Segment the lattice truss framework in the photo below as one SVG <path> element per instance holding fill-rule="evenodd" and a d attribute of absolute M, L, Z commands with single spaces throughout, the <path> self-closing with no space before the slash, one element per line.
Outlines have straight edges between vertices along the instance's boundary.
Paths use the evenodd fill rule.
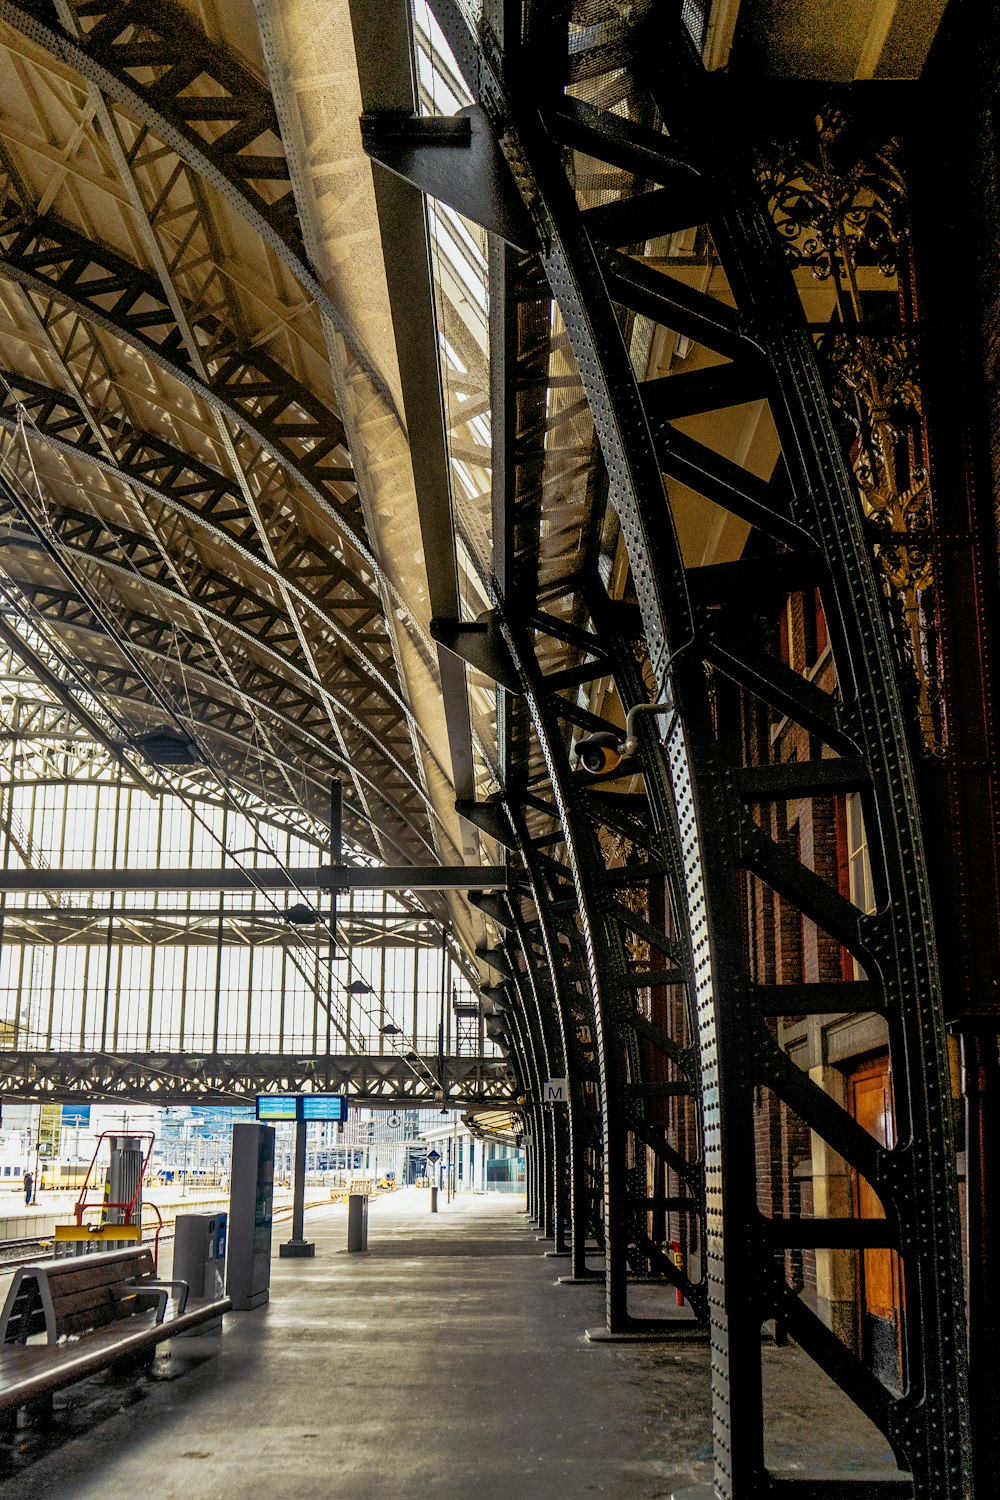
<path fill-rule="evenodd" d="M 871 444 L 880 478 L 849 469 L 809 330 L 840 314 L 841 282 L 816 281 L 803 222 L 794 273 L 783 262 L 756 165 L 719 122 L 684 33 L 642 7 L 595 4 L 542 10 L 487 3 L 473 24 L 464 8 L 435 0 L 434 9 L 510 171 L 532 232 L 508 200 L 492 204 L 491 292 L 494 405 L 494 611 L 487 636 L 457 626 L 452 641 L 471 661 L 487 659 L 512 698 L 504 725 L 501 798 L 480 815 L 524 858 L 524 898 L 492 902 L 495 1027 L 525 1080 L 534 1214 L 586 1275 L 586 1238 L 605 1248 L 609 1331 L 640 1332 L 627 1301 L 630 1277 L 657 1271 L 679 1288 L 712 1337 L 718 1494 L 768 1493 L 759 1351 L 761 1321 L 774 1317 L 885 1433 L 909 1479 L 886 1479 L 885 1493 L 968 1493 L 957 1221 L 948 1073 L 911 757 L 914 743 L 935 750 L 925 671 L 911 687 L 900 637 L 920 637 L 916 541 L 894 580 L 873 506 L 901 516 L 919 484 L 919 454 L 891 424 Z M 884 1384 L 809 1306 L 796 1268 L 804 1251 L 857 1256 L 878 1248 L 898 1255 L 906 1290 L 905 1365 Z M 763 1099 L 779 1100 L 791 1124 L 838 1156 L 878 1196 L 885 1218 L 811 1218 L 759 1195 L 754 1116 Z M 894 1127 L 876 1141 L 845 1110 L 831 1077 L 808 1077 L 780 1047 L 787 1016 L 878 1016 L 897 1101 Z M 589 409 L 601 459 L 580 473 L 576 542 L 546 556 L 546 543 L 573 491 L 563 475 L 547 496 L 553 408 L 576 397 Z M 846 892 L 839 870 L 801 831 L 822 829 L 847 803 L 864 828 L 870 875 Z M 868 200 L 832 228 L 853 294 L 896 296 L 878 256 L 845 245 L 872 209 Z M 662 715 L 636 720 L 634 749 L 590 775 L 573 768 L 570 740 L 595 734 L 620 745 L 624 710 L 660 699 Z M 796 973 L 775 968 L 776 926 L 795 921 L 818 960 Z M 567 1113 L 544 1108 L 544 1079 L 564 1070 L 571 1083 Z M 434 180 L 433 142 L 410 166 L 414 182 Z M 815 620 L 804 660 L 793 624 L 803 613 Z M 668 1237 L 688 1251 L 678 1268 L 659 1249 Z M 885 605 L 899 584 L 911 591 L 898 616 Z"/>
<path fill-rule="evenodd" d="M 605 1250 L 608 1327 L 629 1331 L 628 1280 L 653 1270 L 679 1287 L 715 1345 L 716 1486 L 721 1496 L 765 1493 L 760 1324 L 775 1317 L 885 1433 L 919 1496 L 963 1496 L 967 1475 L 954 1175 L 940 1011 L 904 710 L 874 555 L 804 323 L 830 319 L 833 291 L 782 265 L 757 183 L 707 106 L 685 36 L 629 5 L 471 7 L 432 0 L 461 76 L 403 102 L 362 82 L 362 104 L 393 119 L 476 101 L 469 141 L 499 147 L 489 249 L 489 380 L 481 325 L 446 274 L 437 274 L 449 456 L 465 477 L 455 513 L 459 581 L 432 637 L 499 683 L 495 754 L 453 785 L 483 836 L 517 852 L 525 877 L 517 895 L 477 900 L 489 1030 L 516 1067 L 531 1153 L 532 1209 L 583 1278 L 592 1240 Z M 120 490 L 112 558 L 86 507 L 35 518 L 51 547 L 78 547 L 91 596 L 69 599 L 20 507 L 9 515 L 18 555 L 39 559 L 18 582 L 102 675 L 112 673 L 94 603 L 113 585 L 162 681 L 196 681 L 278 733 L 264 679 L 287 684 L 312 650 L 317 725 L 351 694 L 331 621 L 339 620 L 370 695 L 414 707 L 416 672 L 435 666 L 429 632 L 409 628 L 398 569 L 369 574 L 374 500 L 385 494 L 351 434 L 387 430 L 384 471 L 396 473 L 391 416 L 427 410 L 373 364 L 371 320 L 348 324 L 302 260 L 337 217 L 330 160 L 280 161 L 265 104 L 251 89 L 217 135 L 201 52 L 166 64 L 149 10 L 134 34 L 107 5 L 62 13 L 55 47 L 52 13 L 1 0 L 21 76 L 73 102 L 72 215 L 57 172 L 49 196 L 23 164 L 34 144 L 13 139 L 2 241 L 17 348 L 32 350 L 17 400 L 53 432 L 44 463 L 76 466 L 96 495 L 126 451 L 150 459 L 143 528 Z M 899 1254 L 905 1279 L 908 1338 L 903 1388 L 882 1385 L 799 1297 L 789 1267 L 802 1248 Z M 762 1210 L 755 1191 L 754 1099 L 769 1093 L 879 1194 L 884 1220 L 804 1220 Z M 782 1016 L 837 1012 L 883 1017 L 898 1111 L 897 1141 L 876 1142 L 781 1049 Z M 378 722 L 379 772 L 355 791 L 358 811 L 401 849 L 429 849 L 444 819 L 428 755 L 416 764 Z M 347 576 L 370 584 L 384 611 L 364 616 L 364 650 L 313 579 L 290 574 L 266 542 L 293 491 L 297 525 L 336 550 Z M 827 806 L 860 797 L 875 891 L 871 911 L 789 838 L 799 809 Z M 780 976 L 743 934 L 768 909 L 812 927 L 841 965 L 835 976 Z M 212 504 L 250 628 L 223 601 L 204 522 L 190 511 L 192 456 L 231 483 Z M 636 752 L 601 774 L 574 770 L 569 744 L 581 735 L 618 734 L 627 708 L 661 699 L 671 713 L 638 721 Z M 822 664 L 789 660 L 775 619 L 813 600 L 826 637 Z M 296 54 L 310 111 L 314 84 L 293 21 L 263 7 L 266 62 Z M 91 198 L 107 175 L 129 224 L 96 249 Z M 153 591 L 175 637 L 196 645 L 179 670 L 144 605 Z M 444 226 L 482 244 L 452 209 L 436 209 L 425 250 L 440 257 Z M 780 725 L 800 730 L 806 753 L 792 762 L 769 754 Z M 571 1089 L 565 1112 L 544 1107 L 544 1081 L 566 1076 Z M 259 234 L 260 259 L 232 234 L 232 203 Z M 493 728 L 491 696 L 473 679 L 473 721 Z M 150 441 L 190 450 L 178 499 L 171 454 Z M 415 183 L 421 183 L 420 128 L 408 117 Z M 286 171 L 295 182 L 304 240 L 292 224 Z M 264 648 L 267 599 L 285 611 Z M 347 761 L 362 729 L 338 719 Z M 356 500 L 334 412 L 355 458 Z M 680 1268 L 661 1249 L 675 1236 L 687 1253 Z M 321 311 L 304 334 L 303 290 Z M 182 278 L 189 244 L 198 267 L 194 285 Z M 148 516 L 184 543 L 165 547 Z M 388 527 L 397 563 L 406 533 Z"/>
<path fill-rule="evenodd" d="M 170 714 L 185 725 L 224 775 L 324 817 L 331 773 L 347 783 L 345 834 L 353 846 L 390 860 L 454 859 L 461 854 L 462 830 L 448 796 L 455 747 L 442 739 L 431 701 L 440 675 L 418 575 L 383 566 L 385 506 L 373 520 L 369 452 L 357 475 L 347 445 L 347 424 L 369 442 L 344 383 L 365 379 L 369 401 L 402 430 L 390 348 L 373 353 L 311 269 L 291 185 L 294 174 L 268 87 L 260 37 L 243 38 L 249 57 L 179 6 L 53 6 L 30 2 L 3 9 L 5 89 L 0 224 L 0 425 L 3 435 L 4 568 L 26 609 L 43 619 L 136 732 Z M 457 303 L 475 244 L 438 275 L 439 316 L 465 388 L 450 392 L 452 439 L 462 450 L 466 528 L 485 549 L 485 530 L 473 513 L 483 482 L 483 428 L 472 428 L 485 393 L 485 352 Z M 491 699 L 474 696 L 478 776 L 488 774 Z"/>

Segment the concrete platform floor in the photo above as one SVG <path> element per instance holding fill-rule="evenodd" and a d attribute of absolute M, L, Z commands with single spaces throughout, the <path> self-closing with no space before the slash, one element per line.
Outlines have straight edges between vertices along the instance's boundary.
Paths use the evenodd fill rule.
<path fill-rule="evenodd" d="M 347 1255 L 345 1207 L 313 1210 L 306 1231 L 318 1246 L 315 1260 L 278 1260 L 276 1230 L 271 1303 L 255 1312 L 232 1315 L 221 1338 L 201 1337 L 165 1345 L 150 1376 L 121 1380 L 99 1376 L 57 1396 L 54 1425 L 22 1430 L 0 1448 L 0 1500 L 387 1500 L 562 1500 L 589 1495 L 641 1500 L 711 1493 L 709 1355 L 706 1346 L 591 1344 L 583 1329 L 603 1322 L 603 1288 L 554 1284 L 566 1262 L 545 1258 L 515 1199 L 460 1197 L 431 1217 L 425 1191 L 406 1190 L 371 1204 L 368 1254 Z M 837 1391 L 827 1390 L 795 1349 L 766 1349 L 770 1463 L 779 1473 L 860 1481 L 896 1473 L 884 1441 Z M 640 1313 L 665 1313 L 674 1299 L 659 1289 L 636 1288 Z"/>

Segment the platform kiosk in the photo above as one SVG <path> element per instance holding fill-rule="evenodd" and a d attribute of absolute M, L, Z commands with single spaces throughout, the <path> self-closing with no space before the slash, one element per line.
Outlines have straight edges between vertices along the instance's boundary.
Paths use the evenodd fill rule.
<path fill-rule="evenodd" d="M 266 1303 L 269 1298 L 275 1143 L 275 1131 L 271 1126 L 249 1122 L 233 1125 L 227 1290 L 235 1310 L 248 1310 Z"/>

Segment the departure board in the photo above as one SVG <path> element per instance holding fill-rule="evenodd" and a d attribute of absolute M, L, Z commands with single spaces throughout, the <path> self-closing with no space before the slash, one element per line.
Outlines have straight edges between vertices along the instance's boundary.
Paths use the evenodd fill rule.
<path fill-rule="evenodd" d="M 273 1123 L 292 1121 L 344 1123 L 348 1116 L 348 1096 L 326 1093 L 310 1093 L 306 1094 L 269 1094 L 256 1096 L 256 1114 L 259 1121 Z"/>
<path fill-rule="evenodd" d="M 297 1095 L 265 1095 L 256 1097 L 256 1113 L 258 1121 L 271 1122 L 294 1121 L 299 1118 L 297 1107 Z"/>

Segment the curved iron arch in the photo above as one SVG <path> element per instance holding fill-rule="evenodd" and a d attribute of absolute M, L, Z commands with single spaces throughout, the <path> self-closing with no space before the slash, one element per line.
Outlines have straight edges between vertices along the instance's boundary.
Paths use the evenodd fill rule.
<path fill-rule="evenodd" d="M 87 19 L 97 19 L 93 28 L 76 39 L 64 28 L 50 0 L 0 0 L 0 18 L 135 114 L 153 133 L 223 195 L 270 247 L 336 330 L 341 334 L 402 426 L 392 393 L 373 359 L 325 290 L 308 261 L 293 199 L 289 193 L 276 206 L 254 184 L 291 179 L 272 95 L 246 67 L 203 33 L 185 10 L 167 0 L 114 0 L 106 6 L 87 6 Z M 216 84 L 216 91 L 202 99 L 183 96 L 185 88 L 202 72 Z M 266 134 L 281 150 L 257 156 L 243 149 Z M 148 69 L 153 63 L 159 71 L 150 82 L 141 82 L 128 68 Z M 205 136 L 192 127 L 195 119 L 210 125 Z M 152 38 L 137 38 L 132 34 L 140 26 L 150 30 Z M 215 133 L 212 123 L 229 127 Z"/>
<path fill-rule="evenodd" d="M 251 546 L 242 538 L 255 535 L 255 528 L 238 485 L 223 474 L 156 435 L 130 429 L 123 434 L 123 455 L 117 464 L 108 460 L 90 435 L 87 420 L 74 397 L 7 369 L 0 372 L 0 425 L 13 434 L 19 430 L 19 411 L 25 407 L 31 420 L 31 433 L 53 448 L 92 463 L 107 474 L 128 483 L 193 522 L 227 550 L 290 591 L 334 632 L 344 645 L 358 656 L 368 677 L 388 696 L 417 733 L 421 732 L 397 688 L 361 642 L 338 622 L 332 607 L 303 588 L 294 577 L 271 564 L 263 548 Z M 341 604 L 345 612 L 368 609 L 381 618 L 381 600 L 365 583 L 344 566 L 329 574 L 337 585 L 348 581 L 357 596 Z M 201 505 L 192 497 L 194 477 L 203 483 L 196 493 Z M 391 646 L 386 635 L 385 644 L 391 660 Z M 331 554 L 325 554 L 329 569 Z"/>
<path fill-rule="evenodd" d="M 263 351 L 243 349 L 233 337 L 212 358 L 216 373 L 211 385 L 201 379 L 185 349 L 165 292 L 156 278 L 131 261 L 83 235 L 51 214 L 34 215 L 0 226 L 0 269 L 9 279 L 68 305 L 85 321 L 142 350 L 153 362 L 248 434 L 311 495 L 377 578 L 379 571 L 366 539 L 359 505 L 346 502 L 330 486 L 354 481 L 351 468 L 327 460 L 345 440 L 339 417 Z M 212 317 L 206 330 L 212 339 L 219 333 Z M 309 443 L 306 460 L 298 454 L 300 443 Z M 293 408 L 292 420 L 284 415 Z"/>
<path fill-rule="evenodd" d="M 785 1321 L 799 1343 L 884 1431 L 921 1497 L 967 1495 L 969 1467 L 957 1206 L 941 1007 L 913 774 L 888 631 L 847 468 L 835 436 L 802 312 L 746 165 L 701 92 L 700 69 L 679 22 L 653 24 L 613 56 L 617 68 L 641 61 L 670 136 L 559 94 L 567 69 L 566 14 L 540 18 L 506 47 L 485 21 L 462 45 L 478 69 L 488 113 L 541 238 L 541 257 L 586 386 L 630 560 L 658 695 L 677 705 L 661 759 L 682 832 L 688 905 L 696 951 L 707 1156 L 709 1289 L 712 1331 L 717 1493 L 727 1497 L 765 1487 L 759 1345 L 761 1322 L 771 1315 Z M 901 1253 L 907 1289 L 908 1385 L 897 1397 L 875 1379 L 789 1289 L 774 1260 L 778 1250 L 804 1241 L 800 1220 L 764 1220 L 757 1208 L 752 1133 L 754 1086 L 768 1086 L 875 1185 L 887 1209 L 875 1240 L 842 1219 L 814 1226 L 807 1243 L 886 1244 Z M 783 998 L 753 980 L 742 949 L 740 881 L 748 875 L 765 882 L 862 960 L 870 977 L 856 995 L 845 979 L 838 1009 L 879 1009 L 888 1020 L 903 1129 L 899 1145 L 882 1148 L 781 1052 L 764 1024 L 765 1015 L 830 1008 L 823 986 L 789 985 Z M 697 600 L 670 526 L 662 475 L 677 477 L 774 540 L 778 562 L 802 589 L 817 577 L 833 639 L 843 703 L 722 632 Z M 735 361 L 739 376 L 760 363 L 784 452 L 790 499 L 672 428 L 635 376 L 613 304 L 687 332 Z M 736 298 L 738 313 L 617 251 L 613 227 L 586 223 L 559 153 L 568 146 L 628 171 L 646 201 L 632 205 L 628 244 L 662 233 L 662 209 L 646 186 L 665 186 L 680 227 L 709 222 Z M 752 806 L 857 789 L 866 801 L 882 905 L 869 917 L 771 840 L 751 816 Z M 706 664 L 778 708 L 828 746 L 827 755 L 792 772 L 727 763 L 706 692 Z M 431 1 L 453 35 L 465 24 L 446 0 Z M 724 391 L 709 385 L 698 411 L 725 405 Z M 730 1371 L 739 1371 L 739 1401 L 730 1401 Z M 706 583 L 725 593 L 728 581 L 718 573 Z"/>
<path fill-rule="evenodd" d="M 260 655 L 273 661 L 275 675 L 298 681 L 304 691 L 310 691 L 318 703 L 325 697 L 343 714 L 347 722 L 371 744 L 372 750 L 403 778 L 426 811 L 422 788 L 414 772 L 401 761 L 388 742 L 345 701 L 341 693 L 316 680 L 288 654 L 278 648 L 237 614 L 200 598 L 197 592 L 184 593 L 161 578 L 141 569 L 131 572 L 125 563 L 93 547 L 93 532 L 104 530 L 102 523 L 89 512 L 76 514 L 70 508 L 60 507 L 52 522 L 61 547 L 78 551 L 81 558 L 107 575 L 133 586 L 140 582 L 153 593 L 244 640 L 258 659 Z M 258 611 L 270 614 L 288 630 L 289 638 L 297 642 L 280 612 L 271 610 L 266 601 L 257 599 L 237 582 L 218 574 L 217 588 L 224 586 L 230 598 L 257 604 Z M 5 539 L 7 545 L 14 543 L 36 551 L 40 545 L 37 537 L 24 523 L 15 523 Z M 131 544 L 148 548 L 148 539 L 139 534 L 130 534 L 119 528 L 114 534 L 114 547 L 127 555 Z M 210 570 L 199 570 L 201 582 L 211 584 L 212 576 Z M 128 619 L 138 621 L 141 616 L 133 610 Z M 156 573 L 162 572 L 162 564 L 156 565 Z"/>
<path fill-rule="evenodd" d="M 263 712 L 302 739 L 308 739 L 330 762 L 331 769 L 343 763 L 327 741 L 316 737 L 300 719 L 290 718 L 244 685 L 240 687 L 209 674 L 193 663 L 183 667 L 186 684 L 199 677 L 206 685 L 201 693 L 190 687 L 191 696 L 202 704 L 197 721 L 213 735 L 228 735 L 246 751 L 246 741 L 239 738 L 235 730 L 220 730 L 216 722 L 220 709 L 220 691 L 228 697 L 238 697 L 253 708 L 244 710 L 248 725 L 252 725 L 256 713 Z M 110 639 L 95 623 L 75 595 L 38 585 L 22 584 L 20 588 L 44 617 L 79 634 L 90 634 L 102 642 Z M 85 664 L 94 681 L 114 697 L 131 702 L 141 701 L 141 684 L 135 674 L 107 662 L 94 662 Z M 358 829 L 374 825 L 400 853 L 405 864 L 412 858 L 413 850 L 400 844 L 391 828 L 355 809 Z M 150 642 L 136 639 L 131 642 L 132 650 L 173 670 L 180 670 L 176 657 L 157 650 Z M 438 857 L 428 837 L 412 826 L 399 809 L 390 804 L 389 809 L 416 837 L 422 849 L 432 858 Z M 319 807 L 326 808 L 329 797 L 328 782 L 320 786 Z M 287 692 L 288 684 L 281 678 L 276 684 L 280 692 Z M 367 847 L 363 838 L 356 831 L 354 837 L 361 847 Z M 379 787 L 373 785 L 372 790 L 383 801 Z M 73 612 L 67 619 L 67 608 Z"/>

